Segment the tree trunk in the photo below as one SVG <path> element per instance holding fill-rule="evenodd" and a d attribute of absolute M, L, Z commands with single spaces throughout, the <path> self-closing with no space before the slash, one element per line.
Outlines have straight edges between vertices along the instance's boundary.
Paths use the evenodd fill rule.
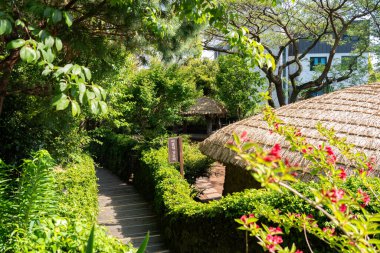
<path fill-rule="evenodd" d="M 282 81 L 283 80 L 279 79 L 274 82 L 276 93 L 280 107 L 286 105 L 285 97 L 283 92 Z"/>
<path fill-rule="evenodd" d="M 14 67 L 19 59 L 19 50 L 13 50 L 10 55 L 0 62 L 0 72 L 2 75 L 0 78 L 0 115 L 2 114 L 5 97 L 7 93 L 7 88 L 9 84 L 12 71 Z"/>
<path fill-rule="evenodd" d="M 292 103 L 296 102 L 296 101 L 298 97 L 299 91 L 295 89 L 294 88 L 290 98 L 290 103 Z"/>

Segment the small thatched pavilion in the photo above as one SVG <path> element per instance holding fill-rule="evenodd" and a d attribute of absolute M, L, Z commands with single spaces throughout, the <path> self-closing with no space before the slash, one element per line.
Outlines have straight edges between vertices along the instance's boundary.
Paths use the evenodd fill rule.
<path fill-rule="evenodd" d="M 287 124 L 293 125 L 300 129 L 302 134 L 313 144 L 317 145 L 325 141 L 316 129 L 316 123 L 321 122 L 324 127 L 330 128 L 334 128 L 339 137 L 347 136 L 347 142 L 354 144 L 357 150 L 363 152 L 368 156 L 375 156 L 380 159 L 380 82 L 368 85 L 356 86 L 338 91 L 285 106 L 275 110 L 277 116 Z M 265 149 L 269 149 L 276 143 L 280 143 L 282 147 L 282 154 L 284 158 L 288 158 L 291 162 L 296 163 L 305 164 L 306 162 L 299 153 L 291 152 L 288 144 L 283 137 L 277 134 L 270 134 L 268 125 L 263 119 L 263 115 L 260 114 L 235 123 L 221 129 L 202 142 L 200 148 L 204 154 L 226 165 L 226 176 L 224 190 L 224 194 L 240 190 L 257 186 L 252 177 L 243 168 L 244 166 L 241 161 L 235 159 L 235 154 L 225 147 L 225 143 L 230 140 L 233 132 L 239 134 L 244 131 L 248 131 L 248 137 L 255 142 L 262 145 Z M 339 162 L 345 164 L 344 158 L 337 152 Z"/>
<path fill-rule="evenodd" d="M 208 135 L 212 133 L 212 127 L 214 118 L 215 119 L 220 119 L 220 117 L 225 117 L 227 112 L 227 111 L 224 106 L 219 103 L 213 99 L 208 97 L 202 97 L 197 99 L 196 103 L 190 107 L 187 111 L 182 113 L 182 115 L 187 116 L 204 116 L 206 120 L 207 124 L 207 133 Z"/>

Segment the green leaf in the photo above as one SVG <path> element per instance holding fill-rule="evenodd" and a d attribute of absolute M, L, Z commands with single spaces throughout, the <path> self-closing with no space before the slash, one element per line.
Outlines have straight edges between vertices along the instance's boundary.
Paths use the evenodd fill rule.
<path fill-rule="evenodd" d="M 44 41 L 49 35 L 50 37 L 49 33 L 45 30 L 41 30 L 38 34 L 38 35 L 40 38 L 40 39 Z"/>
<path fill-rule="evenodd" d="M 62 92 L 66 90 L 68 86 L 68 83 L 65 81 L 61 81 L 59 85 L 60 85 L 60 91 L 62 91 Z"/>
<path fill-rule="evenodd" d="M 91 72 L 88 68 L 84 67 L 82 67 L 83 70 L 85 74 L 86 78 L 88 81 L 91 80 L 92 77 Z"/>
<path fill-rule="evenodd" d="M 53 37 L 49 35 L 49 36 L 46 37 L 44 41 L 44 44 L 48 47 L 50 48 L 54 46 L 54 43 L 55 41 Z"/>
<path fill-rule="evenodd" d="M 107 95 L 107 92 L 101 87 L 99 87 L 102 97 L 103 100 L 105 100 Z"/>
<path fill-rule="evenodd" d="M 144 253 L 146 250 L 149 240 L 149 230 L 145 237 L 137 252 L 135 253 Z"/>
<path fill-rule="evenodd" d="M 86 95 L 88 100 L 91 100 L 95 98 L 96 97 L 94 92 L 92 92 L 88 90 L 86 90 Z"/>
<path fill-rule="evenodd" d="M 102 113 L 105 114 L 108 112 L 108 107 L 106 103 L 107 102 L 102 101 L 99 101 L 99 105 Z"/>
<path fill-rule="evenodd" d="M 25 40 L 21 39 L 17 39 L 12 41 L 11 41 L 7 44 L 6 48 L 10 50 L 10 49 L 14 49 L 19 48 L 25 45 Z"/>
<path fill-rule="evenodd" d="M 94 236 L 95 226 L 94 224 L 91 230 L 89 238 L 87 242 L 86 253 L 93 253 L 94 251 Z"/>
<path fill-rule="evenodd" d="M 55 38 L 55 44 L 57 51 L 61 51 L 63 47 L 63 45 L 61 39 L 57 38 Z"/>
<path fill-rule="evenodd" d="M 32 49 L 32 48 L 28 46 L 24 46 L 20 51 L 20 56 L 22 60 L 28 62 L 26 63 L 30 63 L 34 61 L 37 57 L 36 51 Z"/>
<path fill-rule="evenodd" d="M 51 49 L 52 48 L 50 48 L 46 51 L 42 49 L 40 50 L 42 53 L 43 57 L 48 63 L 52 63 L 53 62 L 55 57 Z"/>
<path fill-rule="evenodd" d="M 18 18 L 15 22 L 15 25 L 18 26 L 25 28 L 23 27 L 25 27 L 25 23 L 19 19 Z"/>
<path fill-rule="evenodd" d="M 65 21 L 68 27 L 71 27 L 73 23 L 73 19 L 70 13 L 66 12 L 63 13 L 65 20 Z"/>
<path fill-rule="evenodd" d="M 51 7 L 47 7 L 44 11 L 44 17 L 47 18 L 51 17 L 53 9 Z"/>
<path fill-rule="evenodd" d="M 42 73 L 43 76 L 45 76 L 49 75 L 52 71 L 50 68 L 46 67 L 44 71 Z"/>
<path fill-rule="evenodd" d="M 98 106 L 99 104 L 97 100 L 92 99 L 91 101 L 90 99 L 90 108 L 92 113 L 94 114 L 98 114 L 99 112 L 99 108 Z"/>
<path fill-rule="evenodd" d="M 79 105 L 77 101 L 74 100 L 72 101 L 71 102 L 72 116 L 75 116 L 80 114 L 81 110 Z"/>
<path fill-rule="evenodd" d="M 369 243 L 379 245 L 380 244 L 380 240 L 378 239 L 371 239 L 370 238 Z"/>
<path fill-rule="evenodd" d="M 73 64 L 67 64 L 61 69 L 63 69 L 63 73 L 67 74 L 71 69 L 73 66 Z"/>
<path fill-rule="evenodd" d="M 57 23 L 61 21 L 62 19 L 62 12 L 60 10 L 56 9 L 53 12 L 51 18 L 52 16 L 52 19 L 53 23 Z"/>
<path fill-rule="evenodd" d="M 12 32 L 12 26 L 11 22 L 7 19 L 1 19 L 0 22 L 0 35 L 9 34 Z"/>
<path fill-rule="evenodd" d="M 56 110 L 63 110 L 67 108 L 70 102 L 67 98 L 67 97 L 64 93 L 58 95 L 53 98 L 53 106 L 56 106 Z"/>
<path fill-rule="evenodd" d="M 79 83 L 79 91 L 80 93 L 84 93 L 86 90 L 86 85 L 83 83 Z"/>
<path fill-rule="evenodd" d="M 81 67 L 79 65 L 75 64 L 72 70 L 72 74 L 75 75 L 79 75 L 81 72 Z"/>
<path fill-rule="evenodd" d="M 101 95 L 100 91 L 98 87 L 94 85 L 92 85 L 93 92 L 95 93 L 96 98 L 101 99 Z"/>

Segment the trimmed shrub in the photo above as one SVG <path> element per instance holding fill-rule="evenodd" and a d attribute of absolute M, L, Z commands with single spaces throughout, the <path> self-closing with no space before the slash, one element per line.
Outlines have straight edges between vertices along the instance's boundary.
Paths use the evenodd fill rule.
<path fill-rule="evenodd" d="M 181 177 L 176 168 L 167 162 L 167 148 L 163 147 L 157 150 L 147 150 L 142 153 L 140 170 L 141 174 L 136 175 L 136 182 L 144 181 L 138 185 L 144 191 L 153 196 L 156 209 L 161 216 L 164 233 L 168 243 L 175 252 L 245 252 L 245 232 L 237 230 L 238 226 L 234 219 L 244 214 L 253 213 L 264 223 L 270 224 L 267 218 L 277 209 L 285 213 L 307 213 L 314 216 L 320 226 L 323 226 L 326 221 L 322 216 L 302 200 L 288 193 L 280 193 L 263 189 L 250 189 L 227 196 L 218 201 L 213 201 L 209 203 L 200 203 L 193 200 L 192 191 L 189 184 Z M 284 243 L 296 243 L 299 248 L 307 249 L 304 232 L 289 228 L 288 235 L 284 237 Z M 312 235 L 307 235 L 314 252 L 335 252 L 329 246 Z M 318 184 L 310 182 L 308 183 L 299 183 L 293 187 L 307 196 L 311 196 L 308 190 L 311 186 L 318 188 Z M 262 252 L 262 250 L 252 238 L 250 238 L 251 252 Z M 362 187 L 355 182 L 349 181 L 343 186 L 355 189 Z M 148 193 L 147 189 L 153 189 L 153 192 Z M 376 206 L 372 206 L 376 210 L 380 209 Z M 379 178 L 373 178 L 377 180 L 380 184 Z M 144 178 L 139 177 L 146 174 Z"/>
<path fill-rule="evenodd" d="M 60 215 L 70 218 L 85 219 L 90 222 L 96 222 L 98 212 L 97 185 L 97 178 L 96 176 L 94 162 L 90 156 L 83 154 L 82 156 L 78 157 L 76 162 L 68 165 L 63 168 L 61 167 L 55 167 L 54 174 L 56 179 L 59 195 L 59 211 Z"/>
<path fill-rule="evenodd" d="M 138 160 L 139 152 L 135 148 L 138 143 L 137 140 L 130 136 L 106 131 L 102 136 L 98 136 L 98 142 L 93 142 L 90 148 L 92 153 L 95 157 L 96 161 L 100 163 L 104 167 L 116 174 L 123 180 L 128 181 L 133 171 L 138 165 Z"/>

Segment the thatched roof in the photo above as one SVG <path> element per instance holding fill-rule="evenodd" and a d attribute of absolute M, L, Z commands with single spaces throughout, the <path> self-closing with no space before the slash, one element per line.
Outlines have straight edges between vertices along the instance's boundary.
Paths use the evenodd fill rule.
<path fill-rule="evenodd" d="M 310 143 L 318 145 L 325 140 L 321 136 L 316 128 L 316 123 L 321 122 L 324 127 L 330 128 L 334 128 L 338 137 L 347 136 L 347 142 L 354 144 L 357 151 L 363 151 L 368 157 L 375 155 L 379 160 L 380 156 L 380 83 L 368 84 L 370 85 L 357 86 L 341 90 L 321 96 L 305 100 L 282 107 L 275 110 L 276 115 L 286 123 L 297 127 Z M 289 145 L 282 136 L 274 133 L 270 135 L 267 123 L 263 119 L 263 115 L 260 114 L 235 123 L 221 129 L 214 133 L 201 144 L 200 149 L 206 155 L 225 164 L 233 164 L 241 167 L 245 166 L 240 161 L 235 158 L 235 153 L 224 147 L 225 143 L 230 140 L 233 132 L 240 134 L 244 131 L 248 131 L 248 137 L 255 142 L 260 144 L 266 149 L 270 149 L 276 142 L 282 145 L 282 156 L 293 162 L 305 165 L 305 162 L 300 154 L 289 151 Z M 344 159 L 338 154 L 338 162 L 345 163 Z"/>
<path fill-rule="evenodd" d="M 187 111 L 182 113 L 183 115 L 188 116 L 210 115 L 220 116 L 224 116 L 227 112 L 223 105 L 222 105 L 216 101 L 208 97 L 200 97 L 202 98 L 198 98 L 195 104 L 191 106 L 190 107 Z"/>

